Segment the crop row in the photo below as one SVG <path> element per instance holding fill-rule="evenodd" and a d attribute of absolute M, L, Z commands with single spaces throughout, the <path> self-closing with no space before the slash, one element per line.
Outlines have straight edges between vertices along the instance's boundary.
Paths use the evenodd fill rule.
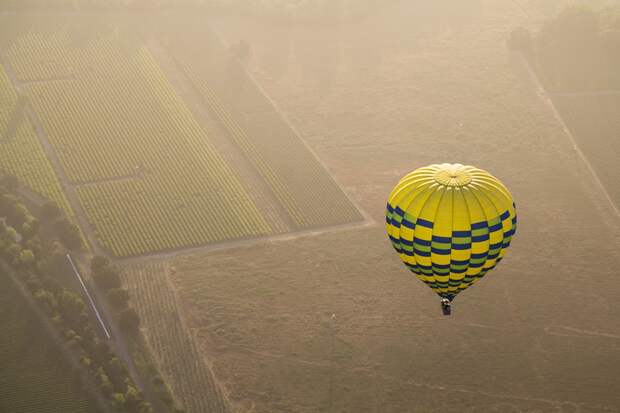
<path fill-rule="evenodd" d="M 199 352 L 189 332 L 185 330 L 175 303 L 175 297 L 169 284 L 162 264 L 150 264 L 146 266 L 129 269 L 124 275 L 124 283 L 128 288 L 146 331 L 147 339 L 158 361 L 160 370 L 168 378 L 174 394 L 188 412 L 226 412 L 227 410 L 220 391 L 215 384 L 212 374 L 203 359 L 203 355 Z"/>
<path fill-rule="evenodd" d="M 243 72 L 237 72 L 237 78 L 227 79 L 228 82 L 216 78 L 222 74 L 211 75 L 214 71 L 202 66 L 198 59 L 190 58 L 176 51 L 177 58 L 184 72 L 195 86 L 219 121 L 223 124 L 232 138 L 261 176 L 268 184 L 279 201 L 299 228 L 307 228 L 332 225 L 361 220 L 361 214 L 310 151 L 274 108 L 264 102 L 257 106 L 264 110 L 257 115 L 248 116 L 235 110 L 235 106 L 250 99 L 267 101 Z M 222 89 L 234 83 L 244 84 L 236 95 Z"/>
<path fill-rule="evenodd" d="M 78 77 L 88 75 L 102 77 L 109 77 L 124 73 L 128 70 L 130 65 L 127 56 L 128 51 L 113 46 L 117 36 L 112 32 L 94 37 L 87 42 L 82 43 L 65 27 L 51 31 L 31 30 L 15 39 L 6 52 L 6 57 L 10 62 L 19 80 L 49 80 Z"/>

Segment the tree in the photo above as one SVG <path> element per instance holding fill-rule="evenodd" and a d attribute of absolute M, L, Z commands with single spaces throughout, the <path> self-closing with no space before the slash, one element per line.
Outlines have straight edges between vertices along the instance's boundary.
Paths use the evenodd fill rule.
<path fill-rule="evenodd" d="M 107 364 L 107 368 L 108 374 L 112 382 L 119 388 L 124 384 L 124 382 L 128 375 L 128 371 L 125 364 L 122 360 L 115 356 L 113 356 L 108 360 Z"/>
<path fill-rule="evenodd" d="M 107 291 L 106 296 L 111 305 L 117 309 L 122 309 L 126 308 L 129 300 L 129 294 L 127 290 L 123 288 L 113 288 Z"/>
<path fill-rule="evenodd" d="M 125 409 L 126 401 L 125 397 L 123 393 L 114 393 L 112 396 L 113 403 L 116 409 L 120 411 L 124 411 Z"/>
<path fill-rule="evenodd" d="M 12 264 L 14 265 L 18 262 L 22 249 L 20 245 L 15 243 L 10 243 L 9 246 L 6 251 L 6 255 Z"/>
<path fill-rule="evenodd" d="M 28 217 L 27 221 L 22 224 L 22 234 L 24 238 L 29 239 L 33 237 L 38 233 L 40 225 L 39 220 L 31 216 L 29 217 Z"/>
<path fill-rule="evenodd" d="M 128 385 L 125 393 L 125 397 L 126 403 L 130 410 L 136 411 L 139 405 L 142 400 L 142 397 L 139 391 L 132 385 Z"/>
<path fill-rule="evenodd" d="M 96 272 L 101 269 L 110 265 L 110 260 L 106 257 L 100 256 L 96 256 L 92 258 L 91 263 L 91 270 L 92 272 Z"/>
<path fill-rule="evenodd" d="M 27 249 L 23 249 L 20 253 L 18 258 L 17 261 L 17 267 L 24 269 L 30 270 L 34 267 L 35 261 L 35 256 L 33 252 L 31 250 Z"/>
<path fill-rule="evenodd" d="M 108 265 L 108 266 L 103 267 L 92 273 L 92 276 L 96 284 L 105 291 L 115 288 L 120 288 L 122 284 L 120 277 L 117 271 L 114 267 Z"/>
<path fill-rule="evenodd" d="M 70 250 L 79 250 L 82 246 L 82 241 L 79 229 L 75 224 L 71 222 L 65 217 L 56 220 L 54 225 L 57 235 L 62 243 Z"/>
<path fill-rule="evenodd" d="M 55 317 L 58 308 L 58 304 L 54 294 L 49 291 L 45 290 L 38 290 L 34 295 L 34 297 L 42 306 L 47 313 Z M 58 320 L 61 320 L 61 317 L 58 317 Z"/>
<path fill-rule="evenodd" d="M 12 204 L 12 208 L 8 211 L 7 220 L 10 224 L 16 228 L 21 228 L 31 217 L 30 212 L 24 204 L 20 202 L 16 202 Z"/>
<path fill-rule="evenodd" d="M 38 259 L 44 254 L 43 247 L 41 240 L 36 236 L 29 239 L 24 243 L 24 247 L 32 251 L 37 258 Z"/>
<path fill-rule="evenodd" d="M 63 289 L 57 296 L 60 313 L 67 322 L 69 326 L 81 334 L 85 325 L 88 323 L 88 317 L 85 311 L 86 307 L 84 302 L 81 297 L 65 289 Z"/>
<path fill-rule="evenodd" d="M 14 206 L 18 201 L 17 197 L 11 194 L 7 193 L 2 193 L 0 190 L 0 217 L 9 217 L 13 210 Z"/>
<path fill-rule="evenodd" d="M 85 367 L 88 369 L 89 369 L 92 363 L 92 360 L 88 357 L 86 355 L 82 355 L 80 358 L 80 363 Z"/>
<path fill-rule="evenodd" d="M 119 324 L 121 328 L 126 332 L 135 332 L 138 330 L 140 323 L 140 319 L 137 313 L 133 308 L 130 307 L 120 312 L 119 317 Z"/>
<path fill-rule="evenodd" d="M 47 222 L 51 222 L 57 218 L 61 215 L 61 211 L 57 204 L 53 201 L 49 200 L 41 205 L 40 210 L 40 215 L 43 220 Z"/>
<path fill-rule="evenodd" d="M 3 236 L 4 239 L 9 242 L 13 243 L 17 242 L 18 236 L 17 232 L 13 227 L 7 226 L 4 231 Z"/>

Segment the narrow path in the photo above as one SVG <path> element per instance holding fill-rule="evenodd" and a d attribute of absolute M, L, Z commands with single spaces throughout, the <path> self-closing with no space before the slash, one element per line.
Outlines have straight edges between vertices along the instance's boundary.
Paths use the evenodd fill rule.
<path fill-rule="evenodd" d="M 198 253 L 203 253 L 221 250 L 234 249 L 256 245 L 293 240 L 306 237 L 311 237 L 331 233 L 358 229 L 372 227 L 376 225 L 375 221 L 369 220 L 361 221 L 316 229 L 312 229 L 269 236 L 233 241 L 225 241 L 196 247 L 184 248 L 137 256 L 121 258 L 115 258 L 115 262 L 126 264 L 150 263 L 155 261 L 166 260 L 176 257 Z"/>
<path fill-rule="evenodd" d="M 196 119 L 207 133 L 208 138 L 238 178 L 264 218 L 268 221 L 275 233 L 291 232 L 295 227 L 289 215 L 275 196 L 272 191 L 231 137 L 229 132 L 224 125 L 209 108 L 203 97 L 175 60 L 156 39 L 149 38 L 146 42 L 149 49 L 177 93 L 187 105 Z"/>

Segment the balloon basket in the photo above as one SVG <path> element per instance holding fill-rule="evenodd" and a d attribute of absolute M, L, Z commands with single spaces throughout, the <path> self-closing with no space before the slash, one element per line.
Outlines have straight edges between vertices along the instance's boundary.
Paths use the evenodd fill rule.
<path fill-rule="evenodd" d="M 441 308 L 442 306 L 442 312 L 444 316 L 450 316 L 451 314 L 451 306 L 449 305 L 443 305 L 442 303 Z"/>

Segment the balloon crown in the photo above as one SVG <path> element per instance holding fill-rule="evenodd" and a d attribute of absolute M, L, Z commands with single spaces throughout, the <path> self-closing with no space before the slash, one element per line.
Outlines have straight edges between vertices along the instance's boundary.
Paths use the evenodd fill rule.
<path fill-rule="evenodd" d="M 471 174 L 467 171 L 467 167 L 461 164 L 442 164 L 435 174 L 434 178 L 436 182 L 442 185 L 453 187 L 460 187 L 465 186 L 471 182 L 472 178 Z"/>

